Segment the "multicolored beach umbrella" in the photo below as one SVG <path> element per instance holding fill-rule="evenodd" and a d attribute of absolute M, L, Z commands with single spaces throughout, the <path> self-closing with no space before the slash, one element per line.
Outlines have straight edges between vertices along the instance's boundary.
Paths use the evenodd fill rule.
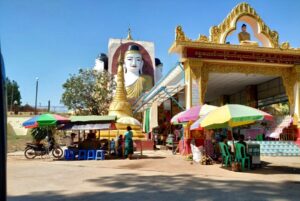
<path fill-rule="evenodd" d="M 192 107 L 181 114 L 178 118 L 178 122 L 186 122 L 193 121 L 191 122 L 198 120 L 199 118 L 200 117 L 218 108 L 217 106 L 209 105 L 206 104 L 201 106 L 196 106 Z"/>
<path fill-rule="evenodd" d="M 190 130 L 201 130 L 204 128 L 200 127 L 200 124 L 207 115 L 207 114 L 202 116 L 197 120 L 190 126 Z"/>
<path fill-rule="evenodd" d="M 227 128 L 231 128 L 239 126 L 244 125 L 250 124 L 260 120 L 271 120 L 273 119 L 272 115 L 254 108 L 242 105 L 234 104 L 227 104 L 212 111 L 200 122 L 200 126 L 207 129 Z"/>
<path fill-rule="evenodd" d="M 48 113 L 44 114 L 35 116 L 32 118 L 26 121 L 22 124 L 25 128 L 32 128 L 41 127 L 50 126 L 54 126 L 58 124 L 68 123 L 70 121 L 68 118 L 55 114 L 51 114 Z"/>

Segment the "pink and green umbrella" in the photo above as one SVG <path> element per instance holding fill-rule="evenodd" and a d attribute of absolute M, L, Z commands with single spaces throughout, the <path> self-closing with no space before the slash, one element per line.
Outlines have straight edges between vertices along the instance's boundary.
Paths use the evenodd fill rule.
<path fill-rule="evenodd" d="M 171 124 L 175 125 L 180 124 L 178 118 L 186 111 L 183 111 L 173 116 L 170 122 L 171 122 Z"/>
<path fill-rule="evenodd" d="M 33 128 L 40 127 L 53 126 L 57 126 L 55 125 L 67 123 L 70 121 L 68 118 L 55 114 L 51 114 L 48 113 L 44 114 L 35 116 L 32 118 L 26 121 L 22 124 L 25 128 Z"/>

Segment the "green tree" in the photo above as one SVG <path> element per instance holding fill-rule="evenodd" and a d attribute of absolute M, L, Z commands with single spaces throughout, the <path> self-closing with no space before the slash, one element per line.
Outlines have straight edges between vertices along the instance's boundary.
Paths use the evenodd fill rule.
<path fill-rule="evenodd" d="M 7 103 L 10 110 L 11 106 L 11 105 L 15 105 L 20 106 L 21 104 L 21 94 L 19 90 L 19 86 L 17 82 L 13 80 L 12 81 L 8 78 L 6 78 L 7 95 Z"/>
<path fill-rule="evenodd" d="M 113 96 L 113 91 L 115 90 L 116 84 L 112 75 L 106 71 L 100 72 L 90 69 L 85 69 L 87 70 L 80 69 L 78 74 L 71 75 L 63 85 L 64 92 L 62 96 L 61 102 L 70 109 L 75 110 L 73 111 L 77 114 L 107 115 L 108 111 L 109 105 L 112 100 Z"/>
<path fill-rule="evenodd" d="M 34 140 L 39 142 L 40 141 L 44 139 L 48 136 L 52 136 L 53 132 L 53 128 L 49 127 L 36 127 L 38 128 L 33 128 L 31 131 L 31 135 Z"/>

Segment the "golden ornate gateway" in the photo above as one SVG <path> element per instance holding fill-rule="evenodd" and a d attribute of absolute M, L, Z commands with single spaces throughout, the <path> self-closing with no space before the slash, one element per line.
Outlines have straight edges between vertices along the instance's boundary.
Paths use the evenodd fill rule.
<path fill-rule="evenodd" d="M 181 26 L 177 26 L 175 32 L 175 40 L 168 52 L 179 54 L 184 65 L 185 73 L 186 95 L 186 107 L 189 108 L 192 104 L 192 81 L 197 80 L 199 87 L 199 103 L 204 105 L 205 96 L 210 73 L 232 73 L 257 74 L 274 76 L 282 78 L 285 89 L 290 105 L 291 113 L 299 116 L 300 110 L 299 102 L 300 96 L 300 50 L 295 48 L 291 48 L 289 42 L 279 43 L 279 34 L 275 31 L 270 29 L 252 7 L 246 3 L 242 3 L 237 5 L 219 25 L 210 27 L 210 36 L 201 35 L 195 40 L 189 39 L 185 34 Z M 226 39 L 236 28 L 237 21 L 243 21 L 250 25 L 253 30 L 255 37 L 262 43 L 262 47 L 226 44 Z"/>

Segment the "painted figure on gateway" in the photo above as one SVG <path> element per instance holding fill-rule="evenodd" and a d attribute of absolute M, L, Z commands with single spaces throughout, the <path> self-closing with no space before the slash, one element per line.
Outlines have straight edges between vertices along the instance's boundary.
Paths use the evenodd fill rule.
<path fill-rule="evenodd" d="M 124 71 L 125 85 L 127 93 L 127 97 L 129 100 L 136 99 L 143 93 L 151 89 L 153 85 L 153 79 L 151 76 L 143 74 L 142 70 L 144 62 L 138 46 L 134 45 L 130 45 L 125 53 L 124 64 Z"/>

